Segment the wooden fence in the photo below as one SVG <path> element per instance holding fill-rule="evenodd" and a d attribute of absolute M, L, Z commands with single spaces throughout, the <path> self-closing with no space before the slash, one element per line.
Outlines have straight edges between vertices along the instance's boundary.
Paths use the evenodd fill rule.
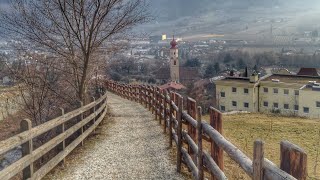
<path fill-rule="evenodd" d="M 253 161 L 248 157 L 234 145 L 223 137 L 222 132 L 222 113 L 211 107 L 210 110 L 210 124 L 201 120 L 201 107 L 197 107 L 197 102 L 189 97 L 185 99 L 178 93 L 163 91 L 154 86 L 138 85 L 131 85 L 121 84 L 110 81 L 107 81 L 107 88 L 111 91 L 123 97 L 140 103 L 151 111 L 155 115 L 155 119 L 159 121 L 163 126 L 164 133 L 169 133 L 169 145 L 171 148 L 174 141 L 177 149 L 177 171 L 180 172 L 182 164 L 185 164 L 196 180 L 204 180 L 204 172 L 208 172 L 212 180 L 219 179 L 227 179 L 224 170 L 223 152 L 227 153 L 230 158 L 241 167 L 244 172 L 254 180 L 270 179 L 275 180 L 281 180 L 306 179 L 307 175 L 307 155 L 302 149 L 286 141 L 281 142 L 281 150 L 280 154 L 281 164 L 280 168 L 264 157 L 264 143 L 260 140 L 254 141 Z M 203 147 L 204 142 L 211 143 L 210 147 L 207 152 Z M 184 104 L 186 101 L 186 110 L 184 110 Z"/>
<path fill-rule="evenodd" d="M 51 170 L 57 165 L 64 162 L 67 155 L 80 144 L 83 145 L 83 140 L 91 134 L 103 119 L 107 111 L 107 95 L 105 95 L 96 100 L 93 97 L 93 102 L 80 108 L 65 114 L 63 109 L 60 110 L 62 115 L 45 123 L 35 127 L 32 127 L 31 121 L 28 119 L 21 121 L 21 133 L 6 140 L 0 142 L 0 155 L 1 155 L 19 146 L 22 146 L 22 158 L 0 171 L 0 179 L 3 180 L 9 179 L 22 172 L 23 176 L 23 179 L 41 179 Z M 33 145 L 33 140 L 50 131 L 55 131 L 57 135 L 45 143 L 35 149 Z M 59 151 L 54 157 L 37 169 L 33 166 L 35 162 L 56 147 Z M 71 120 L 76 120 L 76 122 L 70 124 Z"/>

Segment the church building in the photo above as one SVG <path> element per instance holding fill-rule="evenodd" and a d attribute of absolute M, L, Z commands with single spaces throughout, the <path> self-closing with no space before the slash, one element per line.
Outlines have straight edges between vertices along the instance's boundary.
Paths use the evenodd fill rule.
<path fill-rule="evenodd" d="M 174 37 L 173 36 L 173 40 L 170 43 L 171 46 L 169 55 L 170 73 L 171 74 L 168 73 L 166 74 L 171 76 L 169 77 L 164 75 L 167 70 L 161 69 L 158 71 L 162 80 L 165 80 L 167 83 L 161 86 L 160 87 L 160 88 L 165 89 L 169 88 L 178 90 L 177 87 L 184 89 L 184 85 L 186 85 L 200 79 L 200 76 L 198 68 L 186 67 L 181 66 L 181 63 L 179 57 L 179 53 L 178 44 Z"/>

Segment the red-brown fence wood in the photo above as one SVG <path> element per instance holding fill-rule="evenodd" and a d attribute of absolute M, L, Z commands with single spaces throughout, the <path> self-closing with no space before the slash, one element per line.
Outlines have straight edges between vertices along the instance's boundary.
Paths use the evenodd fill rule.
<path fill-rule="evenodd" d="M 204 180 L 205 175 L 204 170 L 210 174 L 212 179 L 228 179 L 223 171 L 224 167 L 223 153 L 225 153 L 249 176 L 254 180 L 269 179 L 281 180 L 282 179 L 292 180 L 299 179 L 305 179 L 306 175 L 306 166 L 307 156 L 302 149 L 288 142 L 281 142 L 281 169 L 264 157 L 263 141 L 256 141 L 254 145 L 253 160 L 248 157 L 234 145 L 223 137 L 223 121 L 221 112 L 211 107 L 209 111 L 210 113 L 210 124 L 201 120 L 201 108 L 197 108 L 197 102 L 190 98 L 187 98 L 187 108 L 185 112 L 183 106 L 184 102 L 183 97 L 179 94 L 171 91 L 168 96 L 164 91 L 160 91 L 157 87 L 140 85 L 139 91 L 140 95 L 135 98 L 140 98 L 139 102 L 147 107 L 154 114 L 156 118 L 163 118 L 164 129 L 168 129 L 169 133 L 169 146 L 172 147 L 172 141 L 176 145 L 177 153 L 177 171 L 181 172 L 182 163 L 186 165 L 192 174 L 194 179 Z M 107 81 L 106 83 L 109 90 L 124 97 L 129 96 L 124 93 L 127 90 L 118 87 L 126 87 L 122 84 L 111 81 Z M 208 152 L 202 148 L 203 141 L 209 141 L 211 147 Z M 187 130 L 183 129 L 182 123 L 188 124 Z M 188 145 L 188 149 L 183 148 L 183 142 Z"/>
<path fill-rule="evenodd" d="M 223 153 L 223 149 L 218 146 L 215 141 L 211 141 L 211 155 L 213 159 L 221 170 L 223 171 L 224 169 Z M 210 115 L 210 125 L 221 134 L 222 134 L 222 113 L 217 110 L 211 107 L 210 107 L 209 111 Z M 217 179 L 212 174 L 211 179 L 213 180 Z"/>

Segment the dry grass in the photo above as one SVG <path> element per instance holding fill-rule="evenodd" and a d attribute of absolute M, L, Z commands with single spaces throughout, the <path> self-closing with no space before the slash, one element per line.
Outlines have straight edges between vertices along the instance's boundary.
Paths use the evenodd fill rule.
<path fill-rule="evenodd" d="M 320 178 L 320 156 L 318 159 L 317 173 L 315 174 L 314 170 L 317 154 L 317 149 L 320 149 L 319 145 L 320 137 L 319 133 L 320 129 L 320 120 L 315 120 L 293 117 L 281 117 L 269 114 L 236 114 L 232 115 L 223 115 L 223 135 L 236 146 L 244 152 L 248 157 L 252 158 L 253 154 L 253 142 L 258 139 L 265 141 L 265 157 L 269 159 L 278 165 L 280 161 L 280 141 L 287 140 L 303 148 L 308 153 L 308 169 L 309 179 Z M 225 171 L 227 176 L 231 179 L 249 179 L 237 165 L 227 157 L 225 152 Z M 208 115 L 203 118 L 209 120 Z"/>

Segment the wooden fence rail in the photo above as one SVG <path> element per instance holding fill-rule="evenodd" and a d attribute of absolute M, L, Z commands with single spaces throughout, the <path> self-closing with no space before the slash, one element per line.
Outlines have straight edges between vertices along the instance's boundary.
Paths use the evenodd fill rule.
<path fill-rule="evenodd" d="M 210 110 L 210 123 L 202 121 L 201 112 L 201 108 L 197 106 L 197 102 L 190 98 L 184 99 L 180 94 L 173 92 L 162 91 L 158 88 L 153 86 L 139 85 L 132 86 L 111 81 L 106 81 L 107 89 L 123 97 L 140 103 L 153 113 L 160 124 L 163 124 L 164 133 L 169 132 L 169 145 L 171 148 L 174 141 L 177 151 L 177 171 L 180 172 L 182 164 L 186 165 L 192 174 L 194 179 L 199 180 L 203 180 L 208 173 L 212 180 L 220 179 L 218 180 L 227 179 L 224 170 L 224 165 L 223 154 L 226 153 L 234 162 L 238 164 L 245 173 L 254 180 L 292 180 L 297 179 L 305 180 L 307 175 L 306 170 L 307 154 L 300 148 L 286 141 L 281 142 L 281 166 L 280 168 L 264 157 L 264 143 L 258 139 L 254 144 L 253 161 L 244 153 L 234 145 L 223 137 L 222 132 L 223 128 L 222 113 L 211 107 Z M 208 143 L 211 145 L 209 149 L 202 148 L 204 143 Z M 186 102 L 186 110 L 184 110 L 184 102 Z"/>
<path fill-rule="evenodd" d="M 41 179 L 52 169 L 61 162 L 64 163 L 64 160 L 67 155 L 80 144 L 83 144 L 84 139 L 89 136 L 92 131 L 94 131 L 103 119 L 107 111 L 107 96 L 106 94 L 97 100 L 93 99 L 94 101 L 87 105 L 79 107 L 80 108 L 65 114 L 63 109 L 60 110 L 62 115 L 45 123 L 35 127 L 32 127 L 31 121 L 27 119 L 21 121 L 21 133 L 6 140 L 0 142 L 0 155 L 5 153 L 19 146 L 22 148 L 22 158 L 0 171 L 0 179 L 3 180 L 9 179 L 15 176 L 22 171 L 23 179 Z M 59 128 L 59 133 L 47 142 L 36 149 L 33 149 L 33 140 L 45 133 Z M 57 146 L 59 146 L 60 151 L 51 159 L 45 164 L 35 171 L 34 162 L 42 157 Z M 74 118 L 78 118 L 80 120 L 67 129 L 65 125 Z M 78 132 L 80 132 L 75 139 L 66 145 L 66 139 Z"/>

